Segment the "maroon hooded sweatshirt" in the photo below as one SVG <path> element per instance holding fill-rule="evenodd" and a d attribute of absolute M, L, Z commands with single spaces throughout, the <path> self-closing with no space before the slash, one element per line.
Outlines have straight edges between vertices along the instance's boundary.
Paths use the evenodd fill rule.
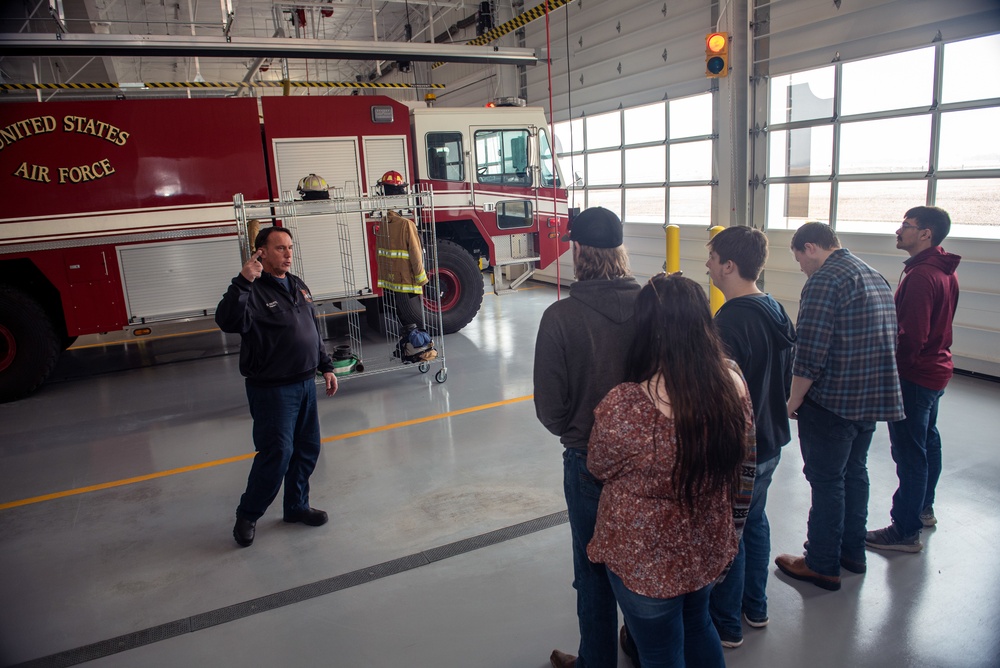
<path fill-rule="evenodd" d="M 923 251 L 905 261 L 903 274 L 895 294 L 899 331 L 896 359 L 900 378 L 932 390 L 943 390 L 954 373 L 950 349 L 952 342 L 952 324 L 959 297 L 959 284 L 955 271 L 962 257 L 944 251 L 939 245 Z"/>

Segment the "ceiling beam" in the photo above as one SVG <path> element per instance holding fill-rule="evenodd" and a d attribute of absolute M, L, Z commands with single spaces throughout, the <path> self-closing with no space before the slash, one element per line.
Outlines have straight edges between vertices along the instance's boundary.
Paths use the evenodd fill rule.
<path fill-rule="evenodd" d="M 374 42 L 285 38 L 266 39 L 233 37 L 228 41 L 223 37 L 200 36 L 63 34 L 30 33 L 26 34 L 0 34 L 0 52 L 5 56 L 141 56 L 249 58 L 257 57 L 356 60 L 380 59 L 387 60 L 535 65 L 538 61 L 534 49 L 527 48 L 398 42 Z"/>

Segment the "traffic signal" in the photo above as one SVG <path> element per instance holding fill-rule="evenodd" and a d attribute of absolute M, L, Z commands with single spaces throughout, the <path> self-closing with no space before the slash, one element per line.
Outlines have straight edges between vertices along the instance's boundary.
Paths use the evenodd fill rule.
<path fill-rule="evenodd" d="M 728 59 L 729 41 L 729 37 L 727 33 L 710 33 L 706 35 L 706 76 L 709 78 L 719 78 L 728 76 L 729 66 Z"/>

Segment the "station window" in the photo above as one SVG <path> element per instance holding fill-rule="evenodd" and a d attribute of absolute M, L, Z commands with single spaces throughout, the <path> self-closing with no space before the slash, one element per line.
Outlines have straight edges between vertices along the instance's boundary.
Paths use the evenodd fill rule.
<path fill-rule="evenodd" d="M 794 229 L 808 220 L 827 221 L 840 231 L 891 234 L 908 208 L 922 204 L 943 206 L 952 215 L 952 236 L 1000 238 L 995 212 L 1000 202 L 1000 135 L 993 130 L 1000 125 L 1000 79 L 980 75 L 1000 68 L 1000 34 L 981 37 L 783 75 L 771 75 L 767 141 L 767 228 Z"/>
<path fill-rule="evenodd" d="M 629 223 L 706 225 L 710 218 L 712 191 L 712 93 L 623 109 L 555 124 L 556 150 L 561 171 L 565 175 L 574 205 L 583 207 L 601 206 L 613 210 Z"/>

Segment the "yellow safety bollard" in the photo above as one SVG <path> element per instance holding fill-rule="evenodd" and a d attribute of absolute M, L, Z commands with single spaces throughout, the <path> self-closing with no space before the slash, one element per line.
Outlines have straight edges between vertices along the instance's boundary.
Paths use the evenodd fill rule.
<path fill-rule="evenodd" d="M 711 278 L 709 281 L 709 288 L 710 306 L 713 317 L 725 302 L 725 298 L 722 292 L 712 284 Z M 714 226 L 709 229 L 710 239 L 726 228 L 722 226 Z"/>
<path fill-rule="evenodd" d="M 678 225 L 668 225 L 664 224 L 666 244 L 665 255 L 666 258 L 664 268 L 665 272 L 669 274 L 680 271 L 680 229 Z"/>

